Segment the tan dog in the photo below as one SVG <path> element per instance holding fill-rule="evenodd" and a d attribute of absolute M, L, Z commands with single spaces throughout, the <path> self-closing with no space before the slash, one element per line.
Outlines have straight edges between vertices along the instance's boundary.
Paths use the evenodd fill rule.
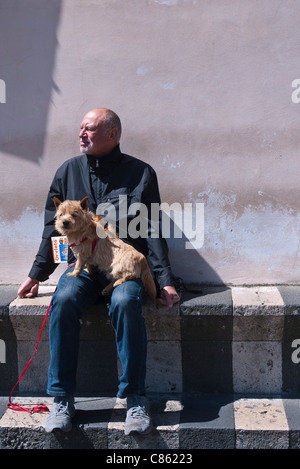
<path fill-rule="evenodd" d="M 79 276 L 85 265 L 90 274 L 93 270 L 93 266 L 96 266 L 105 273 L 107 277 L 111 282 L 102 292 L 103 296 L 111 293 L 114 287 L 128 280 L 141 278 L 146 291 L 152 300 L 155 301 L 156 295 L 156 287 L 145 256 L 119 238 L 106 235 L 98 237 L 96 230 L 105 230 L 99 222 L 101 217 L 95 215 L 88 210 L 88 196 L 80 201 L 72 201 L 68 200 L 61 202 L 57 197 L 53 197 L 54 202 L 56 209 L 56 216 L 55 227 L 58 232 L 68 238 L 68 241 L 77 259 L 74 271 L 69 273 L 70 276 Z"/>

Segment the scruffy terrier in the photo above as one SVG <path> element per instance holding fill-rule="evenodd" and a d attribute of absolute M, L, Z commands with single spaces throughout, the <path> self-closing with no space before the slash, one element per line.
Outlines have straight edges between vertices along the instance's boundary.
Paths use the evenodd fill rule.
<path fill-rule="evenodd" d="M 72 249 L 76 257 L 76 264 L 73 272 L 68 273 L 69 276 L 79 276 L 85 265 L 88 272 L 92 273 L 95 266 L 105 273 L 107 278 L 112 281 L 106 286 L 102 292 L 103 295 L 109 295 L 112 291 L 114 287 L 128 280 L 139 278 L 142 280 L 146 291 L 152 300 L 155 301 L 156 295 L 156 287 L 146 258 L 132 246 L 126 243 L 119 238 L 111 236 L 109 230 L 104 233 L 104 228 L 100 222 L 101 217 L 93 214 L 88 208 L 88 197 L 83 198 L 81 201 L 73 201 L 67 200 L 62 202 L 56 197 L 52 197 L 56 208 L 55 223 L 56 230 L 62 235 L 67 236 L 69 245 Z M 98 236 L 99 230 L 103 230 L 103 235 Z"/>

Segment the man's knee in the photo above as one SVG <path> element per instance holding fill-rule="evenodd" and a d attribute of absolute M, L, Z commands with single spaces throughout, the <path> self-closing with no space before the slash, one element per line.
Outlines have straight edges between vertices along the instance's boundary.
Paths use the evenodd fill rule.
<path fill-rule="evenodd" d="M 70 286 L 65 286 L 67 285 L 63 284 L 58 287 L 52 298 L 52 306 L 50 314 L 54 311 L 56 315 L 62 316 L 75 314 L 77 316 L 81 316 L 85 305 L 84 296 L 78 289 L 70 288 Z"/>
<path fill-rule="evenodd" d="M 74 301 L 74 295 L 69 291 L 71 290 L 62 288 L 60 289 L 59 289 L 54 293 L 52 303 L 56 305 L 60 305 L 63 309 L 66 305 L 71 305 Z"/>
<path fill-rule="evenodd" d="M 144 293 L 143 286 L 139 280 L 131 280 L 115 287 L 115 288 L 112 294 L 111 303 L 112 305 L 122 309 L 130 309 L 133 307 L 140 307 L 143 301 Z"/>

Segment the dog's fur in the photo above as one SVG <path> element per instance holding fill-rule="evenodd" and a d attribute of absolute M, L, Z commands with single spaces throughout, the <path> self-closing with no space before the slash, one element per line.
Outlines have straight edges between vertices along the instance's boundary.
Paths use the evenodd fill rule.
<path fill-rule="evenodd" d="M 146 291 L 152 300 L 155 301 L 156 295 L 156 287 L 147 262 L 146 258 L 132 246 L 126 243 L 117 237 L 112 237 L 107 233 L 102 237 L 97 236 L 97 230 L 105 230 L 100 222 L 100 216 L 96 216 L 92 212 L 88 210 L 88 196 L 80 201 L 73 201 L 67 200 L 62 202 L 56 197 L 52 197 L 56 208 L 55 223 L 56 230 L 62 235 L 67 236 L 69 245 L 73 245 L 72 249 L 76 257 L 76 264 L 73 272 L 67 274 L 71 276 L 79 276 L 85 265 L 89 273 L 93 273 L 93 266 L 96 266 L 105 273 L 107 277 L 111 282 L 102 292 L 103 295 L 109 295 L 112 291 L 114 287 L 128 280 L 139 278 L 142 280 Z"/>

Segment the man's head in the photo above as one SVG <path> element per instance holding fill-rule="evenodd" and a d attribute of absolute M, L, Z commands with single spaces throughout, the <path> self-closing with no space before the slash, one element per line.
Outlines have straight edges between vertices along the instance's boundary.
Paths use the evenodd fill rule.
<path fill-rule="evenodd" d="M 79 136 L 80 142 L 80 151 L 89 155 L 100 156 L 107 154 L 118 145 L 121 135 L 121 123 L 119 117 L 111 110 L 103 108 L 98 108 L 90 111 L 85 115 L 81 124 Z"/>

